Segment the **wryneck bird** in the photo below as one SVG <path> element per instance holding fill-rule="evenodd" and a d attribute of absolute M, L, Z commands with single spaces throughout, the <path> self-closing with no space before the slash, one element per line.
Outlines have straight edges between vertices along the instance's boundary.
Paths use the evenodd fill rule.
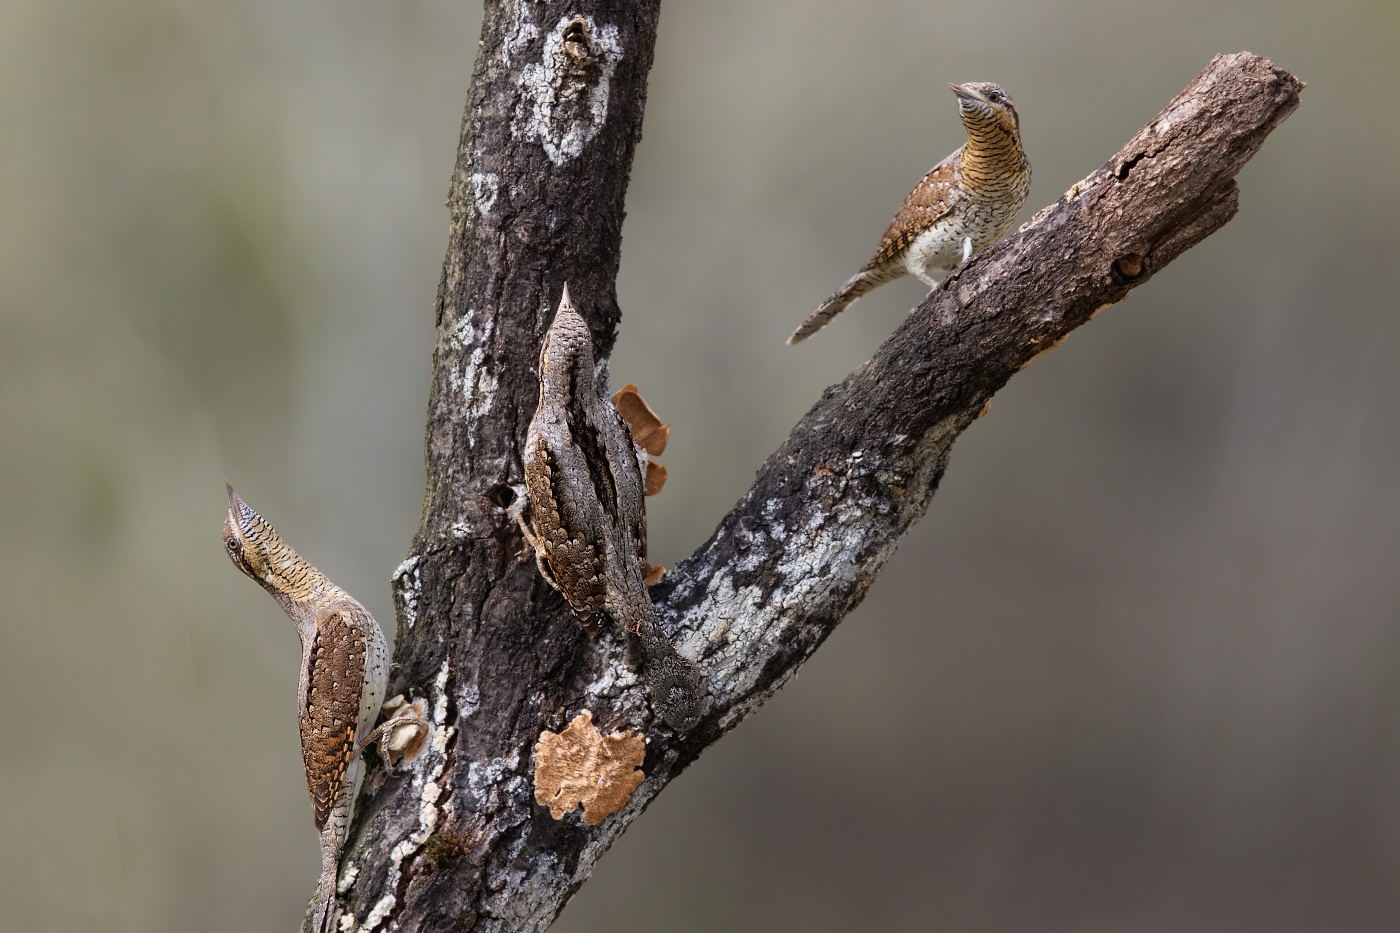
<path fill-rule="evenodd" d="M 959 113 L 967 134 L 967 142 L 929 171 L 908 196 L 889 225 L 874 256 L 800 325 L 787 341 L 790 346 L 808 338 L 865 293 L 906 274 L 912 274 L 931 287 L 937 284 L 930 273 L 946 272 L 1009 232 L 1028 196 L 1031 174 L 1030 164 L 1021 145 L 1018 114 L 1011 98 L 995 83 L 975 82 L 949 85 L 958 100 Z"/>
<path fill-rule="evenodd" d="M 337 868 L 365 767 L 359 752 L 368 741 L 383 701 L 390 667 L 385 635 L 367 609 L 288 546 L 277 531 L 228 487 L 229 508 L 224 525 L 224 546 L 234 564 L 273 596 L 294 624 L 303 646 L 298 689 L 299 728 L 306 779 L 321 847 L 322 867 L 312 928 L 315 933 L 328 931 L 334 911 Z"/>

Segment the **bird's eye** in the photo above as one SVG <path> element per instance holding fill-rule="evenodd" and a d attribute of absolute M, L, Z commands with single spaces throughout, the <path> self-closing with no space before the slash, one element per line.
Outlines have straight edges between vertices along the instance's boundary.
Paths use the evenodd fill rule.
<path fill-rule="evenodd" d="M 1004 95 L 1000 92 L 996 90 L 988 91 L 988 99 L 994 102 L 1002 102 L 1004 99 Z"/>
<path fill-rule="evenodd" d="M 230 537 L 225 539 L 226 548 L 230 554 L 236 556 L 241 553 L 241 546 L 239 541 L 236 538 Z"/>

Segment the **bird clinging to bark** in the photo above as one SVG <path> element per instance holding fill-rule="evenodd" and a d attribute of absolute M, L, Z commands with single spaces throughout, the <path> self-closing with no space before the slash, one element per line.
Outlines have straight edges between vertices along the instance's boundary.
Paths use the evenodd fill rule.
<path fill-rule="evenodd" d="M 806 339 L 864 294 L 907 273 L 912 274 L 931 287 L 937 284 L 929 274 L 949 270 L 1009 232 L 1027 197 L 1030 185 L 1030 164 L 1021 146 L 1018 114 L 1011 98 L 995 83 L 976 82 L 949 85 L 959 102 L 959 113 L 967 134 L 967 142 L 928 172 L 908 196 L 883 235 L 875 255 L 797 328 L 787 341 L 790 346 Z"/>
<path fill-rule="evenodd" d="M 663 630 L 646 588 L 645 482 L 630 429 L 599 386 L 591 333 L 585 319 L 573 308 L 566 284 L 556 315 L 547 332 L 539 356 L 540 398 L 528 429 L 525 454 L 526 500 L 519 503 L 514 513 L 527 540 L 534 549 L 541 576 L 564 596 L 573 615 L 590 634 L 596 633 L 598 616 L 607 615 L 620 625 L 640 652 L 643 673 L 659 715 L 671 728 L 683 732 L 694 727 L 704 713 L 707 682 L 695 663 L 680 655 Z M 523 510 L 528 501 L 529 519 Z"/>
<path fill-rule="evenodd" d="M 334 911 L 337 867 L 365 767 L 358 751 L 369 739 L 383 701 L 390 666 L 384 632 L 366 609 L 289 547 L 275 529 L 228 488 L 229 507 L 224 526 L 224 546 L 236 566 L 271 594 L 295 625 L 303 647 L 298 689 L 298 720 L 306 778 L 320 840 L 322 866 L 312 930 L 318 933 L 328 930 Z"/>

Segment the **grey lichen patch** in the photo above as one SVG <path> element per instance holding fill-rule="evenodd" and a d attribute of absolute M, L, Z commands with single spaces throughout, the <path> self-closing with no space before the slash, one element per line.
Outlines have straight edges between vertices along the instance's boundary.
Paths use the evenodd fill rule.
<path fill-rule="evenodd" d="M 917 442 L 898 434 L 885 449 L 852 451 L 842 459 L 824 462 L 814 469 L 803 492 L 808 502 L 822 505 L 793 511 L 786 499 L 747 500 L 741 508 L 765 520 L 725 528 L 711 545 L 724 555 L 723 565 L 709 564 L 701 573 L 687 566 L 670 602 L 684 606 L 672 626 L 685 634 L 677 646 L 704 657 L 713 695 L 727 708 L 718 725 L 729 729 L 781 686 L 788 674 L 772 680 L 768 662 L 793 651 L 796 644 L 816 644 L 829 620 L 811 616 L 809 608 L 848 598 L 888 558 L 900 536 L 890 529 L 900 524 L 894 513 L 921 515 L 931 493 L 932 479 L 963 424 L 956 418 L 936 426 Z M 704 580 L 697 591 L 690 581 Z"/>
<path fill-rule="evenodd" d="M 499 193 L 499 176 L 494 173 L 485 173 L 477 172 L 470 175 L 470 180 L 474 199 L 478 210 L 481 215 L 487 215 L 491 213 Z"/>
<path fill-rule="evenodd" d="M 612 76 L 623 54 L 617 27 L 612 25 L 597 26 L 588 15 L 563 18 L 545 38 L 542 61 L 524 66 L 520 80 L 523 95 L 511 131 L 518 137 L 538 140 L 553 163 L 559 165 L 579 156 L 585 146 L 598 132 L 606 120 Z"/>
<path fill-rule="evenodd" d="M 529 4 L 524 0 L 507 5 L 508 20 L 506 21 L 504 39 L 502 46 L 502 58 L 505 65 L 510 67 L 516 54 L 524 50 L 532 40 L 539 35 L 539 27 L 525 19 L 526 10 Z"/>
<path fill-rule="evenodd" d="M 815 510 L 799 518 L 796 528 L 781 527 L 776 536 L 761 528 L 740 530 L 745 539 L 739 558 L 727 566 L 714 568 L 703 595 L 685 612 L 679 627 L 698 636 L 694 645 L 687 639 L 686 649 L 698 648 L 707 658 L 707 670 L 712 682 L 731 698 L 753 695 L 764 675 L 765 665 L 754 661 L 784 652 L 803 625 L 801 607 L 818 603 L 832 590 L 848 585 L 859 574 L 860 555 L 869 553 L 868 517 L 879 512 L 879 505 L 863 497 L 845 494 L 848 478 L 832 476 L 821 482 L 830 499 L 830 508 Z M 783 538 L 803 541 L 802 548 L 783 548 Z"/>
<path fill-rule="evenodd" d="M 421 592 L 421 580 L 419 572 L 420 558 L 416 555 L 408 558 L 396 569 L 392 577 L 392 589 L 400 604 L 400 612 L 406 628 L 413 628 L 416 622 Z"/>
<path fill-rule="evenodd" d="M 550 808 L 551 816 L 557 820 L 580 806 L 584 808 L 583 822 L 591 827 L 623 807 L 645 777 L 640 768 L 645 756 L 646 744 L 643 736 L 631 730 L 604 735 L 593 724 L 591 711 L 584 710 L 560 733 L 542 732 L 535 748 L 535 798 L 537 803 Z"/>
<path fill-rule="evenodd" d="M 446 347 L 458 357 L 458 365 L 445 370 L 448 391 L 462 398 L 464 406 L 462 421 L 465 425 L 469 443 L 474 443 L 478 423 L 494 406 L 498 385 L 498 373 L 488 357 L 488 350 L 496 324 L 493 314 L 480 315 L 469 307 L 446 334 Z"/>
<path fill-rule="evenodd" d="M 1172 107 L 1158 115 L 1150 126 L 1151 130 L 1158 136 L 1165 136 L 1177 125 L 1187 121 L 1196 115 L 1201 107 L 1201 100 L 1195 96 L 1189 95 L 1178 99 Z"/>
<path fill-rule="evenodd" d="M 446 783 L 447 745 L 456 732 L 456 727 L 447 725 L 450 661 L 445 659 L 433 684 L 433 691 L 436 695 L 431 726 L 430 759 L 432 763 L 426 774 L 420 773 L 414 776 L 414 785 L 421 787 L 419 798 L 418 828 L 394 845 L 390 853 L 390 867 L 384 886 L 385 893 L 376 901 L 360 927 L 354 927 L 352 918 L 342 918 L 342 929 L 357 929 L 362 933 L 372 933 L 388 920 L 398 903 L 396 894 L 405 859 L 422 848 L 437 829 L 439 820 L 449 817 L 454 806 L 450 795 L 443 799 Z M 345 920 L 352 919 L 347 928 Z"/>
<path fill-rule="evenodd" d="M 475 682 L 467 682 L 461 685 L 457 698 L 459 718 L 466 719 L 476 714 L 480 708 L 480 692 Z"/>

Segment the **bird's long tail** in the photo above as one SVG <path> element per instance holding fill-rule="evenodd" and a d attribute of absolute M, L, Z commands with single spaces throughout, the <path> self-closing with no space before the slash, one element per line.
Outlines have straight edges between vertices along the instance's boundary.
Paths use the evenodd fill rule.
<path fill-rule="evenodd" d="M 639 620 L 635 628 L 636 643 L 642 654 L 643 675 L 652 697 L 653 706 L 667 725 L 678 732 L 685 732 L 693 728 L 704 714 L 707 689 L 706 680 L 696 664 L 681 655 L 663 633 L 653 611 Z"/>
<path fill-rule="evenodd" d="M 883 267 L 864 269 L 849 279 L 799 326 L 787 340 L 787 345 L 794 345 L 804 340 L 823 327 L 864 294 L 904 274 L 906 270 L 902 264 L 891 264 Z"/>
<path fill-rule="evenodd" d="M 336 904 L 339 849 L 343 843 L 343 831 L 340 838 L 332 840 L 324 837 L 336 831 L 329 829 L 322 834 L 322 869 L 314 897 L 315 906 L 308 929 L 310 933 L 331 933 L 333 917 Z"/>
<path fill-rule="evenodd" d="M 311 933 L 331 933 L 331 923 L 336 901 L 335 895 L 336 875 L 333 867 L 329 872 L 323 871 L 322 875 L 317 887 L 315 906 L 310 929 Z"/>
<path fill-rule="evenodd" d="M 336 800 L 325 824 L 320 831 L 320 844 L 322 860 L 321 872 L 315 896 L 315 907 L 309 929 L 311 933 L 330 933 L 336 907 L 339 859 L 345 843 L 364 771 L 364 759 L 356 755 L 351 761 L 338 791 Z"/>

